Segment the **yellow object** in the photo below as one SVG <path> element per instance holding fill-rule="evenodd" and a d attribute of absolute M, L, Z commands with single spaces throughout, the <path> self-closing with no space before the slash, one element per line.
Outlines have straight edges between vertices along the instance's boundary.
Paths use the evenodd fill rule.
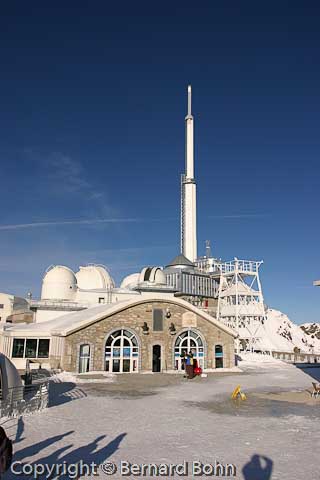
<path fill-rule="evenodd" d="M 241 391 L 241 388 L 239 384 L 234 390 L 232 394 L 231 398 L 233 398 L 233 399 L 237 397 Z"/>
<path fill-rule="evenodd" d="M 247 397 L 246 396 L 242 391 L 241 393 L 241 387 L 239 384 L 234 390 L 231 396 L 232 399 L 236 399 L 238 397 L 242 398 L 240 399 L 242 400 L 246 400 Z"/>

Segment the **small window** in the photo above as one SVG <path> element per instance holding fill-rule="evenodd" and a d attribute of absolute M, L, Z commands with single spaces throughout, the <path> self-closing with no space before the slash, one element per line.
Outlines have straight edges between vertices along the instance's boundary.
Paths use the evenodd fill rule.
<path fill-rule="evenodd" d="M 215 353 L 216 357 L 218 356 L 222 356 L 223 352 L 223 348 L 222 345 L 216 345 L 215 348 Z"/>
<path fill-rule="evenodd" d="M 3 309 L 4 308 L 4 304 L 0 304 L 0 309 Z"/>
<path fill-rule="evenodd" d="M 28 358 L 36 358 L 37 354 L 37 339 L 27 339 L 26 342 L 26 346 L 25 357 Z"/>
<path fill-rule="evenodd" d="M 39 339 L 38 352 L 38 358 L 48 358 L 49 356 L 49 350 L 50 340 L 48 339 Z"/>
<path fill-rule="evenodd" d="M 156 331 L 163 331 L 163 310 L 159 309 L 154 309 L 153 312 L 153 330 Z"/>
<path fill-rule="evenodd" d="M 22 339 L 16 338 L 13 340 L 13 344 L 12 357 L 15 358 L 23 358 L 24 356 L 25 339 Z"/>
<path fill-rule="evenodd" d="M 215 348 L 215 364 L 216 368 L 223 368 L 224 364 L 223 359 L 223 346 L 221 345 L 216 345 Z"/>
<path fill-rule="evenodd" d="M 99 302 L 100 304 L 104 304 L 105 302 L 105 297 L 99 297 Z"/>

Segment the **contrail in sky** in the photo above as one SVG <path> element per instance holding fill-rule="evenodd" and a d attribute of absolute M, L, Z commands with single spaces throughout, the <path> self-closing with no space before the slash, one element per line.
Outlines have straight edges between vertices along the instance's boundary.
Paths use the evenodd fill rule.
<path fill-rule="evenodd" d="M 41 222 L 26 223 L 16 224 L 0 225 L 0 231 L 4 231 L 26 229 L 38 228 L 47 227 L 64 226 L 73 225 L 93 225 L 100 224 L 131 223 L 154 222 L 158 222 L 171 220 L 175 220 L 175 218 L 155 218 L 151 219 L 135 218 L 108 218 L 104 219 L 96 219 L 74 220 L 63 221 Z"/>
<path fill-rule="evenodd" d="M 168 217 L 164 218 L 114 218 L 94 219 L 72 220 L 56 221 L 38 222 L 15 224 L 0 225 L 0 231 L 4 231 L 28 229 L 50 227 L 76 225 L 86 225 L 111 224 L 132 223 L 176 221 L 177 217 Z M 236 214 L 234 215 L 218 215 L 208 216 L 209 219 L 230 219 L 253 218 L 261 218 L 271 216 L 268 214 Z"/>

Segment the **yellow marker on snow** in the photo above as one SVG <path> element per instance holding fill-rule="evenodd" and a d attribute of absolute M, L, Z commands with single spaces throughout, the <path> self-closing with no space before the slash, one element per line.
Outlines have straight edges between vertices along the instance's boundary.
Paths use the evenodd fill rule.
<path fill-rule="evenodd" d="M 238 396 L 241 391 L 241 388 L 239 384 L 234 390 L 231 396 L 232 399 L 234 399 Z"/>
<path fill-rule="evenodd" d="M 247 397 L 246 396 L 242 391 L 241 393 L 241 387 L 239 384 L 234 390 L 231 396 L 232 399 L 236 399 L 238 397 L 242 398 L 240 399 L 242 400 L 246 400 Z"/>

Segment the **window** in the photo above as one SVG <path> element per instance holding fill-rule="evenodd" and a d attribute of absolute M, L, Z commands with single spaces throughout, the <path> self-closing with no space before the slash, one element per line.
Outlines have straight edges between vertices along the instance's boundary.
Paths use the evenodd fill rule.
<path fill-rule="evenodd" d="M 36 358 L 37 356 L 37 339 L 27 339 L 26 342 L 25 357 L 28 358 Z"/>
<path fill-rule="evenodd" d="M 103 297 L 99 297 L 99 302 L 100 304 L 104 304 L 105 302 L 105 298 Z"/>
<path fill-rule="evenodd" d="M 159 309 L 154 309 L 153 312 L 153 331 L 163 331 L 163 310 Z"/>
<path fill-rule="evenodd" d="M 49 356 L 49 350 L 50 340 L 48 339 L 39 339 L 38 352 L 38 358 L 48 358 Z"/>
<path fill-rule="evenodd" d="M 3 309 L 4 308 L 4 304 L 0 304 L 0 309 Z"/>
<path fill-rule="evenodd" d="M 79 373 L 84 373 L 89 372 L 90 368 L 90 345 L 88 344 L 84 344 L 80 346 L 80 350 L 79 367 Z"/>
<path fill-rule="evenodd" d="M 15 358 L 23 358 L 24 356 L 25 339 L 14 339 L 13 342 L 13 346 L 12 357 Z"/>
<path fill-rule="evenodd" d="M 33 339 L 15 338 L 13 341 L 12 358 L 49 358 L 49 353 L 50 339 Z"/>
<path fill-rule="evenodd" d="M 180 370 L 184 370 L 184 364 L 181 357 L 184 353 L 188 353 L 193 350 L 194 359 L 198 367 L 199 365 L 203 370 L 204 366 L 204 348 L 203 341 L 199 333 L 190 329 L 183 332 L 178 336 L 175 342 L 175 369 Z"/>
<path fill-rule="evenodd" d="M 138 370 L 139 349 L 137 337 L 130 331 L 123 329 L 113 332 L 107 339 L 105 349 L 105 368 L 107 371 L 117 373 L 134 372 Z"/>

